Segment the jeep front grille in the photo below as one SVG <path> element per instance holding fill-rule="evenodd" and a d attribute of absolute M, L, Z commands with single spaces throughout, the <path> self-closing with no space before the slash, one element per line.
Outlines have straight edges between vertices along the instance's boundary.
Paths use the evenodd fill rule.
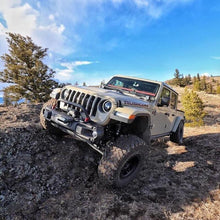
<path fill-rule="evenodd" d="M 73 105 L 71 105 L 70 102 L 78 104 L 84 107 L 89 115 L 90 116 L 96 116 L 98 105 L 101 100 L 101 98 L 94 95 L 92 95 L 77 91 L 73 90 L 69 90 L 69 93 L 67 97 L 65 98 L 63 98 L 63 100 L 68 102 L 69 103 L 65 103 L 64 106 L 65 109 L 76 109 L 78 108 Z M 79 107 L 78 109 L 79 110 Z"/>

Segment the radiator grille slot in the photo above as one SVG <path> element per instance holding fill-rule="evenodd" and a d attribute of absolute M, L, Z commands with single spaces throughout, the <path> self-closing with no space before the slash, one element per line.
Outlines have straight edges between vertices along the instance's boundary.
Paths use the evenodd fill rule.
<path fill-rule="evenodd" d="M 73 90 L 69 90 L 69 95 L 64 100 L 78 104 L 84 107 L 89 115 L 95 117 L 97 112 L 98 106 L 101 100 L 101 98 L 94 95 L 92 95 L 77 91 Z M 76 109 L 80 110 L 79 108 L 75 107 L 75 106 L 68 103 L 63 105 L 69 108 L 67 109 Z"/>

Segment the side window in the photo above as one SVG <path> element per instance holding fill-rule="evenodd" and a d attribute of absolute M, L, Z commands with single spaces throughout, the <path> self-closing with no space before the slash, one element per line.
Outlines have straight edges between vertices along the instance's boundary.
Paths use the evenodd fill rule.
<path fill-rule="evenodd" d="M 170 107 L 173 109 L 176 109 L 177 103 L 177 95 L 176 94 L 172 92 L 171 95 Z"/>
<path fill-rule="evenodd" d="M 168 88 L 163 88 L 160 99 L 158 104 L 160 105 L 158 106 L 166 106 L 164 105 L 169 106 L 170 102 L 170 90 L 166 89 Z"/>

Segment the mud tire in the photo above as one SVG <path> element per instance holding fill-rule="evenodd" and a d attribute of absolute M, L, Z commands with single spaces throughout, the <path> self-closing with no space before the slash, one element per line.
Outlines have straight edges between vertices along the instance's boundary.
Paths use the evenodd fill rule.
<path fill-rule="evenodd" d="M 101 160 L 98 168 L 98 172 L 99 176 L 104 183 L 104 184 L 113 185 L 117 187 L 122 187 L 126 185 L 132 181 L 137 175 L 141 169 L 145 160 L 146 144 L 142 139 L 134 135 L 125 135 L 127 136 L 122 136 L 118 138 L 115 142 L 111 144 L 108 149 L 103 156 Z"/>
<path fill-rule="evenodd" d="M 47 101 L 43 106 L 40 113 L 40 123 L 42 127 L 46 130 L 48 130 L 50 134 L 53 134 L 59 137 L 63 136 L 64 134 L 65 133 L 61 131 L 61 130 L 57 128 L 52 125 L 51 124 L 48 120 L 45 119 L 44 115 L 44 111 L 46 107 L 51 107 L 57 103 L 57 100 L 55 99 L 51 99 Z"/>
<path fill-rule="evenodd" d="M 170 141 L 171 141 L 178 144 L 183 144 L 183 139 L 184 127 L 184 123 L 185 122 L 181 121 L 180 122 L 176 131 L 177 132 L 173 132 L 170 136 Z"/>

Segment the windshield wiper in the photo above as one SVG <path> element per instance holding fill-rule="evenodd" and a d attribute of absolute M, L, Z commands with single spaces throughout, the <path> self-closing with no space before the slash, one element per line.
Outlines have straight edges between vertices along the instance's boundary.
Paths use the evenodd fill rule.
<path fill-rule="evenodd" d="M 128 91 L 130 94 L 135 94 L 133 95 L 141 96 L 139 92 L 135 89 L 130 89 L 132 90 Z"/>
<path fill-rule="evenodd" d="M 123 89 L 116 88 L 106 85 L 104 85 L 104 89 L 105 88 L 118 91 L 119 93 L 124 94 L 122 90 Z"/>

